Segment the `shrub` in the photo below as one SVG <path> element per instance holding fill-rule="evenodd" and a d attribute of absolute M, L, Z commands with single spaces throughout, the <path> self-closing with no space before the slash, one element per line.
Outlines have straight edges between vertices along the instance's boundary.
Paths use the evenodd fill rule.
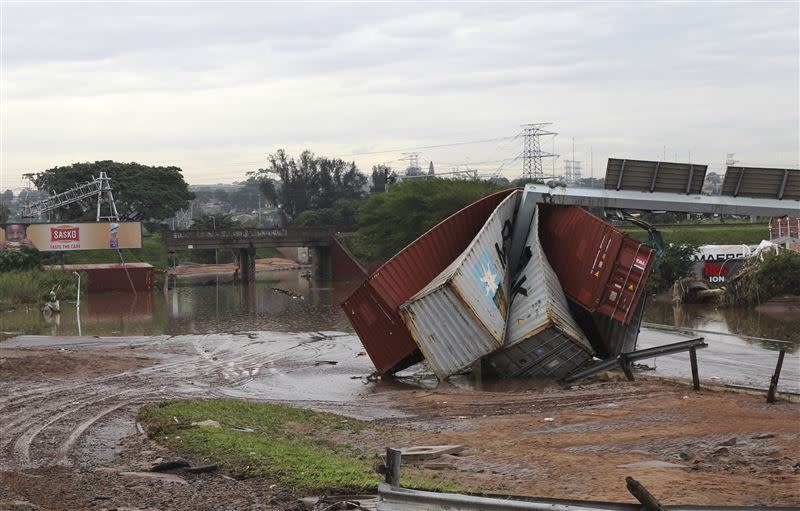
<path fill-rule="evenodd" d="M 647 290 L 651 293 L 655 293 L 663 291 L 669 288 L 679 279 L 693 275 L 693 256 L 697 250 L 697 246 L 692 244 L 671 244 L 665 248 L 661 261 L 657 269 L 652 272 L 647 282 Z"/>
<path fill-rule="evenodd" d="M 777 253 L 769 251 L 750 258 L 738 275 L 729 282 L 721 303 L 726 306 L 751 306 L 763 303 L 774 297 L 787 294 L 796 295 L 800 293 L 800 253 L 784 250 Z"/>

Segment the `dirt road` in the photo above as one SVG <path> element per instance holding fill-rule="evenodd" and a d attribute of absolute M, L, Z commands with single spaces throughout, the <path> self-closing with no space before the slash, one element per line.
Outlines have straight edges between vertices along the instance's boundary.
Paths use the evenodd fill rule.
<path fill-rule="evenodd" d="M 486 390 L 444 384 L 433 390 L 391 382 L 365 380 L 373 368 L 354 336 L 337 332 L 293 333 L 255 333 L 117 338 L 19 337 L 0 344 L 0 508 L 61 509 L 284 509 L 292 506 L 292 495 L 264 480 L 231 481 L 221 473 L 191 475 L 183 482 L 138 479 L 121 473 L 135 471 L 168 453 L 139 434 L 133 417 L 141 403 L 166 399 L 232 397 L 286 402 L 377 421 L 395 427 L 391 437 L 362 438 L 362 447 L 379 452 L 387 445 L 459 443 L 469 447 L 467 453 L 440 466 L 441 476 L 483 490 L 525 495 L 631 501 L 624 489 L 624 475 L 634 475 L 667 503 L 704 504 L 800 504 L 797 481 L 800 456 L 800 405 L 784 402 L 767 406 L 762 397 L 728 392 L 691 392 L 685 383 L 600 381 L 568 388 L 515 382 Z"/>

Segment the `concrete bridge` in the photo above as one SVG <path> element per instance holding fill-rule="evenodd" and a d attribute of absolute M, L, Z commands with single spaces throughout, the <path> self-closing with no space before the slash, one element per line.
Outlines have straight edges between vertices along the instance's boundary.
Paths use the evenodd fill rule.
<path fill-rule="evenodd" d="M 169 252 L 189 250 L 206 250 L 222 248 L 239 249 L 239 272 L 243 282 L 249 282 L 255 279 L 255 254 L 258 247 L 308 247 L 313 275 L 325 279 L 332 277 L 331 258 L 331 244 L 339 245 L 333 237 L 334 229 L 324 228 L 291 229 L 279 228 L 277 229 L 240 229 L 208 230 L 162 231 L 162 241 Z"/>

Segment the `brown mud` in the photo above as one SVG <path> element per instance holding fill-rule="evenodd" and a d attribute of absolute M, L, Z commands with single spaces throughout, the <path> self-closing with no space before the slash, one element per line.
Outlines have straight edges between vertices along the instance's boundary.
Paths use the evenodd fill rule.
<path fill-rule="evenodd" d="M 466 452 L 440 460 L 431 474 L 483 492 L 547 497 L 633 502 L 624 488 L 624 477 L 631 474 L 666 504 L 799 505 L 800 405 L 785 400 L 769 406 L 762 395 L 711 391 L 692 392 L 685 382 L 597 380 L 567 388 L 553 384 L 511 385 L 490 390 L 444 384 L 433 390 L 382 380 L 375 383 L 365 377 L 373 370 L 355 336 L 334 332 L 302 333 L 243 332 L 230 334 L 112 338 L 78 337 L 18 337 L 0 347 L 0 508 L 43 509 L 286 509 L 294 506 L 292 493 L 266 479 L 230 480 L 223 469 L 207 474 L 181 474 L 186 483 L 133 478 L 121 473 L 138 471 L 158 458 L 172 455 L 139 433 L 135 421 L 136 410 L 144 403 L 168 399 L 229 397 L 286 403 L 373 420 L 382 426 L 353 438 L 362 449 L 379 453 L 388 445 L 463 444 Z"/>
<path fill-rule="evenodd" d="M 183 265 L 175 267 L 169 269 L 169 275 L 182 276 L 211 275 L 229 275 L 234 273 L 238 268 L 238 263 L 226 263 L 222 264 L 199 264 Z M 274 257 L 276 258 L 260 258 L 255 260 L 256 271 L 277 271 L 295 270 L 303 267 L 298 263 L 290 259 Z"/>

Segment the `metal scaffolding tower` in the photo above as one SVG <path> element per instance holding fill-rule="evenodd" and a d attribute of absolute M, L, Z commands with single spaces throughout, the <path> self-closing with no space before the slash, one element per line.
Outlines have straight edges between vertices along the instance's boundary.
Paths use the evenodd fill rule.
<path fill-rule="evenodd" d="M 542 151 L 540 137 L 550 135 L 557 135 L 553 132 L 548 131 L 544 128 L 552 123 L 534 123 L 522 125 L 524 138 L 523 155 L 523 179 L 544 179 L 542 159 L 548 157 L 555 157 L 556 155 L 552 153 L 546 153 Z"/>
<path fill-rule="evenodd" d="M 119 217 L 114 200 L 109 178 L 105 172 L 101 172 L 98 177 L 60 193 L 50 195 L 45 199 L 24 205 L 22 215 L 25 219 L 38 217 L 47 212 L 75 203 L 85 204 L 85 200 L 96 198 L 97 202 L 96 209 L 96 221 L 107 220 L 118 221 Z M 102 204 L 108 205 L 108 214 L 103 215 Z"/>
<path fill-rule="evenodd" d="M 565 160 L 565 181 L 569 184 L 574 184 L 579 182 L 582 178 L 582 172 L 581 161 L 573 160 Z"/>

